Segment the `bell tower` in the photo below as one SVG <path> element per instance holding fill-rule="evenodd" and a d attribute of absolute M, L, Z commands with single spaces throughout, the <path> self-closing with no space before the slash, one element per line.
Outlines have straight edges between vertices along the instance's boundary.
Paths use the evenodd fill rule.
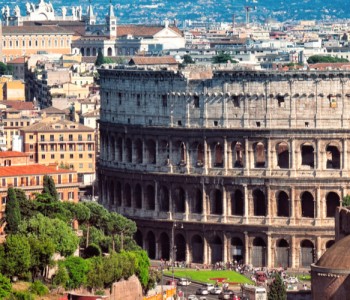
<path fill-rule="evenodd" d="M 106 17 L 107 33 L 110 39 L 116 39 L 117 33 L 117 19 L 114 13 L 114 7 L 111 2 L 111 0 L 110 0 L 108 13 Z"/>

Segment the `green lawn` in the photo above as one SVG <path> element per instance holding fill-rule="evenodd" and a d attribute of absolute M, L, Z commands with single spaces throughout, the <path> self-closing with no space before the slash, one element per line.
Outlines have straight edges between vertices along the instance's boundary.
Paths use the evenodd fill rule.
<path fill-rule="evenodd" d="M 299 280 L 304 281 L 311 281 L 311 275 L 309 274 L 302 274 L 297 276 Z"/>
<path fill-rule="evenodd" d="M 174 268 L 174 277 L 183 277 L 188 278 L 193 281 L 197 281 L 205 283 L 215 283 L 217 280 L 209 280 L 212 278 L 227 278 L 226 282 L 242 284 L 240 283 L 252 283 L 252 281 L 246 277 L 234 271 L 220 270 L 216 271 L 208 270 L 204 270 L 182 269 L 178 269 Z M 168 271 L 164 271 L 164 275 L 172 276 L 172 270 Z"/>

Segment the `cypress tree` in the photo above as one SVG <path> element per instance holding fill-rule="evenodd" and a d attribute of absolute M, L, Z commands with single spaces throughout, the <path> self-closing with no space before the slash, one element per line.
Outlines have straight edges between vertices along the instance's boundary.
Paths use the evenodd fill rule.
<path fill-rule="evenodd" d="M 56 202 L 58 199 L 58 195 L 55 185 L 55 183 L 52 177 L 49 177 L 48 184 L 49 193 Z"/>
<path fill-rule="evenodd" d="M 21 216 L 20 211 L 19 204 L 17 200 L 16 194 L 13 188 L 11 186 L 8 190 L 7 197 L 7 201 L 5 211 L 5 218 L 7 223 L 5 228 L 6 232 L 11 233 L 16 233 L 18 229 L 18 226 L 21 220 Z"/>
<path fill-rule="evenodd" d="M 96 67 L 97 66 L 101 66 L 104 62 L 104 58 L 103 54 L 101 50 L 99 50 L 98 53 L 97 58 L 95 62 Z"/>
<path fill-rule="evenodd" d="M 281 277 L 279 274 L 276 274 L 272 283 L 270 284 L 269 289 L 268 296 L 268 300 L 286 300 L 287 298 L 286 289 Z"/>
<path fill-rule="evenodd" d="M 44 175 L 43 180 L 43 189 L 42 194 L 47 193 L 45 194 L 50 194 L 49 185 L 49 178 L 51 178 L 47 175 Z"/>

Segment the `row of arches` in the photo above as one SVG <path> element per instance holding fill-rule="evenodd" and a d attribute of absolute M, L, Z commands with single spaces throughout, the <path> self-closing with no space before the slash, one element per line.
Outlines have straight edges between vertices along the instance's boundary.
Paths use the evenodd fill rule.
<path fill-rule="evenodd" d="M 232 168 L 268 168 L 269 150 L 265 141 L 246 144 L 245 141 L 227 141 L 227 147 L 224 141 L 220 141 L 206 142 L 196 141 L 192 143 L 187 143 L 181 140 L 173 141 L 136 138 L 137 139 L 117 137 L 113 135 L 102 134 L 102 158 L 111 161 L 124 162 L 140 164 L 156 164 L 161 165 L 168 164 L 198 167 L 206 166 L 216 168 L 224 168 L 227 160 L 227 167 Z M 322 163 L 318 168 L 325 169 L 341 169 L 341 157 L 340 146 L 334 143 L 330 143 L 323 149 L 319 149 L 320 153 L 316 152 L 314 143 L 306 143 L 300 144 L 300 154 L 299 165 L 311 168 L 315 168 L 318 155 L 325 153 L 325 158 Z M 289 143 L 285 142 L 278 142 L 272 151 L 271 164 L 271 168 L 289 169 L 294 159 Z"/>
<path fill-rule="evenodd" d="M 167 232 L 162 232 L 157 240 L 156 236 L 153 231 L 148 231 L 145 236 L 138 230 L 135 235 L 135 239 L 139 246 L 147 250 L 148 254 L 151 259 L 160 259 L 171 260 L 174 254 L 174 261 L 183 261 L 195 263 L 213 263 L 224 261 L 224 242 L 219 235 L 215 235 L 207 240 L 208 248 L 206 250 L 206 242 L 200 234 L 194 234 L 188 242 L 182 233 L 177 233 L 174 237 L 174 253 L 171 253 L 172 245 L 172 241 Z M 245 245 L 244 239 L 237 237 L 232 237 L 230 241 L 228 261 L 248 262 L 257 267 L 263 267 L 267 266 L 268 247 L 264 238 L 260 237 L 254 237 L 250 245 Z M 273 266 L 286 268 L 292 267 L 291 260 L 291 256 L 295 255 L 289 242 L 286 239 L 282 238 L 276 240 L 271 248 L 273 259 Z M 315 245 L 310 239 L 302 239 L 298 247 L 299 249 L 299 267 L 309 267 L 316 259 Z M 334 244 L 334 240 L 330 240 L 325 244 L 326 250 Z M 205 256 L 208 251 L 209 257 Z"/>
<path fill-rule="evenodd" d="M 237 188 L 231 192 L 227 192 L 222 189 L 214 188 L 208 191 L 204 191 L 198 188 L 187 190 L 180 186 L 176 186 L 170 189 L 165 185 L 160 184 L 157 190 L 153 184 L 149 184 L 144 186 L 138 183 L 134 184 L 126 183 L 122 186 L 121 182 L 116 181 L 107 180 L 104 187 L 101 188 L 105 202 L 111 206 L 120 207 L 133 207 L 137 209 L 156 210 L 164 212 L 204 214 L 204 208 L 208 214 L 215 215 L 224 215 L 241 216 L 248 215 L 247 209 L 250 215 L 257 216 L 268 216 L 268 200 L 265 190 L 260 188 L 256 188 L 249 191 L 241 188 Z M 292 213 L 292 203 L 288 192 L 282 190 L 274 193 L 274 199 L 270 200 L 275 202 L 275 216 L 280 217 L 291 217 Z M 305 191 L 299 194 L 300 200 L 300 211 L 300 217 L 313 218 L 316 216 L 316 202 L 312 192 Z M 328 192 L 325 197 L 325 217 L 334 217 L 336 209 L 340 204 L 340 196 L 335 192 Z M 245 192 L 249 194 L 245 198 Z"/>

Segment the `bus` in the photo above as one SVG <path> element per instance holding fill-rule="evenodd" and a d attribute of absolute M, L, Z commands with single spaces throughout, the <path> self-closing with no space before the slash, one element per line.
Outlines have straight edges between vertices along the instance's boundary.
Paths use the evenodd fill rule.
<path fill-rule="evenodd" d="M 243 285 L 242 286 L 242 294 L 246 296 L 247 297 L 243 299 L 256 300 L 267 300 L 267 293 L 266 288 L 257 286 L 249 285 L 245 285 L 247 284 Z"/>

